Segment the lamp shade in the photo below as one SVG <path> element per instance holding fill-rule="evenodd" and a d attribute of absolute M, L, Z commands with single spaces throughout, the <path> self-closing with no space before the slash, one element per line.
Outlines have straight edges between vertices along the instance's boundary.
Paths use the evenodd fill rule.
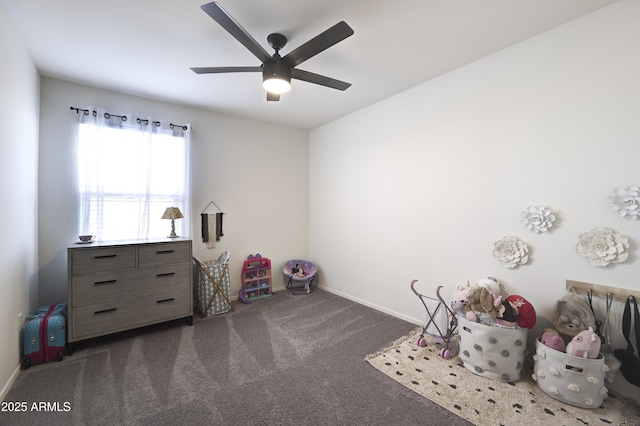
<path fill-rule="evenodd" d="M 161 219 L 177 219 L 182 218 L 184 217 L 179 208 L 177 207 L 169 207 L 168 209 L 167 207 Z"/>

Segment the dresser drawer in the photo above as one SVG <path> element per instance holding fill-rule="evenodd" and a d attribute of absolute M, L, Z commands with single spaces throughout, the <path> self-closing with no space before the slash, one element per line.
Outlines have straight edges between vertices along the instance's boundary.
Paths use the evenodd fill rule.
<path fill-rule="evenodd" d="M 77 274 L 90 273 L 135 268 L 136 264 L 136 252 L 135 247 L 123 246 L 117 247 L 106 247 L 71 250 L 72 273 Z"/>
<path fill-rule="evenodd" d="M 146 244 L 139 247 L 138 257 L 139 261 L 139 267 L 159 266 L 163 265 L 181 263 L 191 263 L 191 246 L 189 242 L 178 242 L 174 243 Z"/>
<path fill-rule="evenodd" d="M 72 303 L 74 307 L 79 307 L 94 304 L 98 302 L 113 302 L 158 293 L 175 290 L 189 291 L 190 270 L 191 265 L 172 265 L 146 270 L 131 270 L 119 272 L 109 272 L 72 277 L 71 281 L 72 291 Z"/>
<path fill-rule="evenodd" d="M 89 246 L 73 246 L 68 248 L 68 341 L 71 352 L 75 343 L 79 341 L 184 317 L 192 325 L 193 306 L 191 241 L 182 239 L 155 239 L 151 240 L 124 240 L 112 242 L 98 242 Z"/>
<path fill-rule="evenodd" d="M 116 332 L 132 328 L 151 324 L 162 321 L 184 317 L 192 314 L 191 303 L 191 295 L 183 290 L 160 293 L 152 296 L 148 296 L 108 303 L 102 303 L 73 309 L 69 341 L 73 341 Z"/>

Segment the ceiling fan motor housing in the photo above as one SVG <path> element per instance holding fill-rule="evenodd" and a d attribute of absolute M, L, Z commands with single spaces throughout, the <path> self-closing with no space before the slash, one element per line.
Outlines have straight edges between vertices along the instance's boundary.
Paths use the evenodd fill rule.
<path fill-rule="evenodd" d="M 291 68 L 283 59 L 279 57 L 266 61 L 263 65 L 263 81 L 273 78 L 278 78 L 283 80 L 290 81 L 291 79 Z"/>

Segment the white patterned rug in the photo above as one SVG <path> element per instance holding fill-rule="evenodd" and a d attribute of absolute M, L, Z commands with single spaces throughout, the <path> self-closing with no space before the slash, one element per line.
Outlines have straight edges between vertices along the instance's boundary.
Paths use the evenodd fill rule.
<path fill-rule="evenodd" d="M 381 372 L 419 394 L 459 416 L 478 426 L 511 425 L 609 425 L 632 426 L 640 425 L 640 413 L 637 407 L 612 397 L 606 398 L 602 406 L 596 409 L 584 409 L 565 404 L 545 394 L 530 377 L 532 372 L 526 373 L 524 378 L 514 383 L 505 383 L 478 376 L 465 369 L 457 357 L 447 360 L 441 358 L 439 354 L 441 347 L 431 342 L 425 347 L 418 347 L 416 342 L 422 328 L 420 328 L 413 333 L 399 340 L 390 347 L 376 354 L 368 356 L 366 361 Z"/>

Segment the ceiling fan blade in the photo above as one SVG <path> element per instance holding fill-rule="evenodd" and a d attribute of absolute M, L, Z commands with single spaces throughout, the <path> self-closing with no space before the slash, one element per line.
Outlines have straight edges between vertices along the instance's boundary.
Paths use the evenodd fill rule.
<path fill-rule="evenodd" d="M 343 91 L 350 87 L 352 84 L 345 82 L 321 75 L 298 69 L 294 68 L 291 73 L 292 78 L 328 87 Z"/>
<path fill-rule="evenodd" d="M 287 54 L 283 59 L 293 67 L 294 67 L 332 46 L 354 34 L 353 30 L 346 22 L 342 21 L 295 49 Z"/>
<path fill-rule="evenodd" d="M 251 72 L 262 72 L 262 67 L 258 66 L 254 66 L 250 67 L 246 66 L 239 66 L 237 67 L 190 67 L 191 70 L 198 74 L 219 73 L 228 73 Z"/>
<path fill-rule="evenodd" d="M 206 13 L 242 44 L 259 59 L 264 62 L 270 59 L 271 55 L 229 14 L 215 1 L 201 6 L 201 9 Z"/>
<path fill-rule="evenodd" d="M 267 92 L 267 101 L 279 101 L 280 97 L 280 95 L 275 93 Z"/>

